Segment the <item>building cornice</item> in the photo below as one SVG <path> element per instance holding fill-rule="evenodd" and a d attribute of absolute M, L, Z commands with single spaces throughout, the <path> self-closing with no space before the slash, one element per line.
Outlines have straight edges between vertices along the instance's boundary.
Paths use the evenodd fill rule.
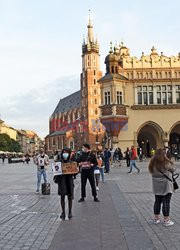
<path fill-rule="evenodd" d="M 180 104 L 170 104 L 172 105 L 168 104 L 170 105 L 135 105 L 131 106 L 131 109 L 134 110 L 153 110 L 168 109 L 180 109 Z"/>

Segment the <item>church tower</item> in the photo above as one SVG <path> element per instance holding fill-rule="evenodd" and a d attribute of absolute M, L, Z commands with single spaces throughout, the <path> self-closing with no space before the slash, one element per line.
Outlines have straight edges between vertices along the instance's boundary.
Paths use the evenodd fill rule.
<path fill-rule="evenodd" d="M 88 125 L 87 132 L 85 140 L 90 144 L 91 144 L 93 148 L 97 148 L 98 144 L 101 144 L 102 134 L 99 117 L 100 115 L 100 111 L 99 106 L 101 105 L 100 88 L 98 81 L 102 76 L 102 72 L 100 70 L 100 64 L 99 45 L 97 39 L 94 38 L 93 31 L 93 27 L 92 22 L 90 16 L 87 27 L 88 28 L 87 39 L 83 41 L 82 50 L 82 62 L 81 85 L 82 107 L 83 114 Z"/>

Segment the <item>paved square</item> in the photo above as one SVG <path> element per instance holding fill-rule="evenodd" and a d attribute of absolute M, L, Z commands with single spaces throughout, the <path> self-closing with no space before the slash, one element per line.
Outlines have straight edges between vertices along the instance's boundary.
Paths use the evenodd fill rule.
<path fill-rule="evenodd" d="M 93 202 L 90 190 L 88 192 L 88 196 L 85 202 L 80 204 L 77 201 L 80 196 L 79 176 L 75 181 L 75 197 L 73 211 L 74 216 L 72 220 L 63 222 L 59 219 L 60 209 L 59 198 L 57 194 L 57 186 L 52 181 L 52 174 L 50 168 L 48 171 L 48 178 L 51 185 L 51 196 L 44 196 L 35 194 L 36 186 L 36 166 L 33 164 L 0 164 L 1 181 L 0 184 L 0 249 L 43 249 L 80 250 L 84 249 L 88 250 L 131 249 L 135 250 L 144 249 L 180 249 L 180 217 L 179 213 L 180 203 L 180 192 L 179 190 L 173 195 L 171 209 L 171 216 L 175 223 L 173 227 L 166 228 L 161 225 L 154 225 L 151 223 L 154 198 L 151 189 L 151 177 L 147 172 L 147 162 L 139 163 L 141 170 L 140 174 L 134 173 L 127 175 L 128 170 L 124 162 L 122 167 L 115 166 L 111 169 L 111 173 L 106 176 L 106 183 L 101 183 L 99 193 L 100 203 Z M 180 165 L 177 165 L 178 172 Z M 89 189 L 89 183 L 87 187 Z"/>

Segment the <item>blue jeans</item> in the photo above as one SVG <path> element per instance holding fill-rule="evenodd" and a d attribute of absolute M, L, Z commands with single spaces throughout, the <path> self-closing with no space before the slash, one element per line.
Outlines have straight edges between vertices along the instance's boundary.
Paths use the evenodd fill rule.
<path fill-rule="evenodd" d="M 101 177 L 102 178 L 102 182 L 104 182 L 104 168 L 99 168 Z"/>
<path fill-rule="evenodd" d="M 136 160 L 131 160 L 130 163 L 130 168 L 129 172 L 132 172 L 133 165 L 138 171 L 139 173 L 140 171 L 136 164 Z"/>
<path fill-rule="evenodd" d="M 37 191 L 39 191 L 41 182 L 41 176 L 43 175 L 44 182 L 46 183 L 47 182 L 47 178 L 46 171 L 45 169 L 39 169 L 41 170 L 37 170 Z"/>

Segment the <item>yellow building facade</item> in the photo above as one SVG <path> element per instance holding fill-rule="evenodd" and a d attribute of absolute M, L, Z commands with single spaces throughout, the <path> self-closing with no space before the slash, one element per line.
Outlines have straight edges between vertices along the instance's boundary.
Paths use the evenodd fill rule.
<path fill-rule="evenodd" d="M 99 81 L 101 92 L 101 112 L 100 119 L 106 129 L 110 143 L 114 148 L 119 147 L 125 151 L 127 147 L 135 146 L 142 148 L 145 154 L 149 155 L 152 148 L 166 147 L 170 145 L 172 152 L 175 148 L 180 151 L 180 55 L 169 57 L 158 53 L 154 46 L 148 56 L 143 54 L 139 59 L 130 55 L 130 50 L 122 44 L 120 46 L 110 47 L 109 53 L 105 59 L 106 69 L 106 73 Z"/>
<path fill-rule="evenodd" d="M 0 120 L 0 133 L 3 134 L 3 133 L 9 135 L 10 138 L 16 140 L 17 135 L 17 131 L 13 128 L 5 124 L 4 121 Z"/>

